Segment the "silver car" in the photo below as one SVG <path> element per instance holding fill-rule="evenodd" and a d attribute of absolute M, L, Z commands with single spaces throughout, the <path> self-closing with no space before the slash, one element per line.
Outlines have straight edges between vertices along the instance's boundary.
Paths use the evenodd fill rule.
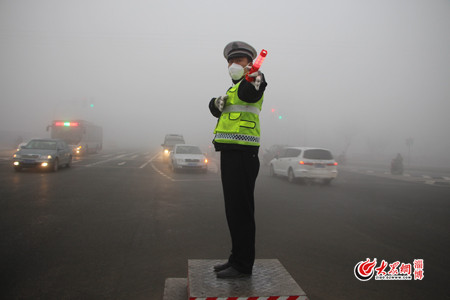
<path fill-rule="evenodd" d="M 24 168 L 40 168 L 46 170 L 57 171 L 61 165 L 62 166 L 70 167 L 72 163 L 72 152 L 70 147 L 63 140 L 55 139 L 32 139 L 25 145 L 20 148 L 13 156 L 13 166 L 16 171 L 20 171 Z"/>
<path fill-rule="evenodd" d="M 180 169 L 191 170 L 200 170 L 207 173 L 208 163 L 207 159 L 198 146 L 182 144 L 178 144 L 174 146 L 173 151 L 171 151 L 171 155 L 170 159 L 171 165 L 172 170 L 176 172 L 176 171 Z"/>
<path fill-rule="evenodd" d="M 287 147 L 277 156 L 270 162 L 269 166 L 270 176 L 286 176 L 290 183 L 297 180 L 304 181 L 320 181 L 326 184 L 330 184 L 331 181 L 336 178 L 338 173 L 337 168 L 338 163 L 334 159 L 331 153 L 328 149 L 307 147 Z"/>

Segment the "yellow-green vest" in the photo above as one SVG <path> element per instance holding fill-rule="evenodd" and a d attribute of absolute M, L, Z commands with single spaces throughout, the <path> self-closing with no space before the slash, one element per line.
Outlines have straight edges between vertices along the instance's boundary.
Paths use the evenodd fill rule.
<path fill-rule="evenodd" d="M 215 135 L 214 141 L 220 143 L 235 144 L 255 146 L 260 146 L 260 133 L 259 114 L 261 110 L 264 97 L 262 95 L 261 99 L 254 103 L 245 102 L 239 99 L 238 94 L 238 89 L 241 81 L 227 91 L 228 98 L 214 131 Z"/>

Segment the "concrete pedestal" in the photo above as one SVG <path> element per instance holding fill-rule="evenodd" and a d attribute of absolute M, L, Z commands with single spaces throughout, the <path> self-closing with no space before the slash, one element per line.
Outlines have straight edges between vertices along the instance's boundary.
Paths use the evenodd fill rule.
<path fill-rule="evenodd" d="M 306 294 L 295 281 L 277 259 L 257 259 L 255 262 L 252 276 L 247 278 L 231 279 L 218 279 L 213 269 L 213 266 L 224 262 L 224 260 L 188 260 L 188 278 L 170 278 L 166 280 L 164 296 L 164 300 L 307 300 Z"/>

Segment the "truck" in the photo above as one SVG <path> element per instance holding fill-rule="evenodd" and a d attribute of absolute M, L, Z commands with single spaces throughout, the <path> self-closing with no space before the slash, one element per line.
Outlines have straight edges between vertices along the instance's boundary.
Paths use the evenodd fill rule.
<path fill-rule="evenodd" d="M 50 131 L 51 139 L 61 139 L 71 146 L 75 155 L 84 155 L 90 153 L 98 153 L 101 149 L 102 151 L 103 135 L 102 127 L 96 125 L 90 122 L 83 120 L 55 120 L 47 127 L 47 131 Z"/>

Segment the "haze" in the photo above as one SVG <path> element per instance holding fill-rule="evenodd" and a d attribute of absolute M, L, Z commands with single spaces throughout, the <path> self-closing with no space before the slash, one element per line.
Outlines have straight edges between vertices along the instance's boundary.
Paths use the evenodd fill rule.
<path fill-rule="evenodd" d="M 0 143 L 15 134 L 26 138 L 50 135 L 45 130 L 52 120 L 75 118 L 88 120 L 103 126 L 105 147 L 131 148 L 140 147 L 159 147 L 166 133 L 182 133 L 187 141 L 205 148 L 211 145 L 216 119 L 209 114 L 208 105 L 210 99 L 224 94 L 231 84 L 222 50 L 232 40 L 246 41 L 258 50 L 267 49 L 269 54 L 262 67 L 268 83 L 261 119 L 263 149 L 278 144 L 327 147 L 336 155 L 346 150 L 349 156 L 378 159 L 393 158 L 397 152 L 407 155 L 406 138 L 414 138 L 410 159 L 416 164 L 450 166 L 450 117 L 450 0 L 302 1 L 114 1 L 0 0 Z"/>

